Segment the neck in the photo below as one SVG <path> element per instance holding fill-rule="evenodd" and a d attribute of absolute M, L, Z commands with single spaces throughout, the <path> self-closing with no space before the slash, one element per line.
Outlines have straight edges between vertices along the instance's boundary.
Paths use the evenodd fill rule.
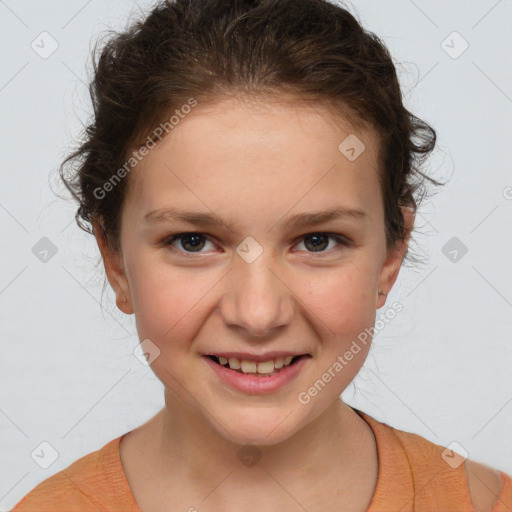
<path fill-rule="evenodd" d="M 166 406 L 148 422 L 130 433 L 128 443 L 121 444 L 121 455 L 126 475 L 135 498 L 142 510 L 154 511 L 167 510 L 170 502 L 175 503 L 177 508 L 190 511 L 190 503 L 208 501 L 209 510 L 239 510 L 241 501 L 254 504 L 255 508 L 275 510 L 288 509 L 300 502 L 305 509 L 339 510 L 341 503 L 346 510 L 367 510 L 376 486 L 378 469 L 377 448 L 371 428 L 356 412 L 339 399 L 326 409 L 323 414 L 283 441 L 272 445 L 245 447 L 224 438 L 203 419 L 191 412 L 166 391 L 165 398 Z M 250 459 L 238 458 L 243 447 Z"/>
<path fill-rule="evenodd" d="M 369 436 L 374 436 L 365 421 L 340 399 L 336 401 L 320 416 L 290 437 L 280 443 L 271 445 L 246 446 L 235 443 L 223 437 L 199 416 L 190 411 L 174 398 L 166 388 L 165 395 L 165 406 L 154 418 L 154 428 L 150 440 L 163 473 L 172 472 L 172 468 L 179 467 L 182 475 L 186 475 L 193 481 L 211 482 L 218 480 L 219 475 L 235 470 L 243 477 L 239 469 L 247 468 L 247 485 L 253 484 L 256 477 L 271 474 L 285 474 L 292 469 L 296 477 L 315 478 L 335 467 L 337 471 L 350 473 L 362 452 L 363 446 L 368 446 Z"/>

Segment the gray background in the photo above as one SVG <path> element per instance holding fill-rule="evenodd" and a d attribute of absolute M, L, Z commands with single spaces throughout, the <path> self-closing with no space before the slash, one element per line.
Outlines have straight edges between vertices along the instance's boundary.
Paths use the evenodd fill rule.
<path fill-rule="evenodd" d="M 364 368 L 342 396 L 348 403 L 397 428 L 413 432 L 445 447 L 455 441 L 475 459 L 512 474 L 512 271 L 512 174 L 511 170 L 512 50 L 512 2 L 508 0 L 401 0 L 385 1 L 356 0 L 350 4 L 363 24 L 384 39 L 398 64 L 407 107 L 436 127 L 440 144 L 429 165 L 433 176 L 450 182 L 419 210 L 414 250 L 425 258 L 424 266 L 404 267 L 387 303 L 400 301 L 405 309 L 378 334 Z M 109 28 L 123 29 L 130 11 L 134 14 L 152 2 L 81 0 L 51 1 L 0 0 L 0 106 L 1 110 L 0 193 L 0 311 L 1 317 L 0 426 L 2 463 L 0 467 L 0 507 L 6 511 L 38 483 L 116 437 L 145 422 L 163 406 L 163 386 L 132 353 L 138 344 L 134 321 L 116 309 L 113 291 L 108 287 L 100 307 L 103 266 L 94 266 L 100 254 L 93 238 L 79 230 L 74 222 L 74 203 L 56 198 L 51 189 L 64 193 L 55 178 L 57 168 L 90 114 L 86 67 L 93 38 Z M 30 45 L 40 43 L 43 30 L 59 43 L 56 52 L 43 59 Z M 58 251 L 44 262 L 35 254 L 46 236 Z"/>

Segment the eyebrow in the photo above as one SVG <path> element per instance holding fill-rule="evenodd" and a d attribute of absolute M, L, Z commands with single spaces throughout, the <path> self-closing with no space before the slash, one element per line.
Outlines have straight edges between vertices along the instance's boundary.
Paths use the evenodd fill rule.
<path fill-rule="evenodd" d="M 151 211 L 144 216 L 145 223 L 156 224 L 174 220 L 181 221 L 191 224 L 203 226 L 226 226 L 231 230 L 234 223 L 226 222 L 216 214 L 186 210 L 170 207 Z M 338 219 L 342 219 L 369 220 L 368 214 L 361 210 L 341 207 L 315 212 L 306 212 L 283 218 L 280 222 L 292 228 L 300 226 L 312 226 Z"/>

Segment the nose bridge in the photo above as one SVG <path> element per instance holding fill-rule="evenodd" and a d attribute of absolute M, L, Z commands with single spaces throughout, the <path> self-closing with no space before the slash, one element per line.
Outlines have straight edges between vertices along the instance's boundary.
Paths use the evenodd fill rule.
<path fill-rule="evenodd" d="M 273 262 L 269 251 L 262 251 L 256 259 L 244 258 L 243 252 L 240 252 L 241 256 L 236 256 L 233 270 L 230 274 L 230 280 L 229 292 L 223 299 L 221 313 L 224 321 L 228 326 L 241 328 L 247 331 L 248 336 L 260 337 L 272 334 L 276 330 L 288 324 L 293 316 L 293 308 L 289 290 L 280 279 L 278 266 Z M 243 243 L 238 250 L 243 251 Z"/>

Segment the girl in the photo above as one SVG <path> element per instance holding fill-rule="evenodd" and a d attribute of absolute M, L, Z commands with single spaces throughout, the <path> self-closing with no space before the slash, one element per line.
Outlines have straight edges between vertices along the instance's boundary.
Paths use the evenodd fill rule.
<path fill-rule="evenodd" d="M 177 0 L 158 3 L 148 17 L 110 40 L 100 54 L 91 88 L 95 116 L 82 146 L 64 162 L 80 161 L 76 174 L 62 178 L 78 202 L 78 225 L 94 234 L 120 311 L 135 315 L 142 353 L 165 388 L 165 407 L 148 422 L 114 440 L 41 483 L 16 505 L 14 511 L 229 511 L 233 510 L 382 511 L 509 511 L 512 507 L 512 479 L 506 474 L 414 434 L 395 429 L 344 403 L 339 397 L 361 369 L 370 348 L 376 311 L 384 306 L 408 252 L 422 178 L 441 184 L 423 174 L 419 167 L 435 146 L 435 130 L 404 108 L 394 64 L 379 38 L 365 31 L 348 11 L 325 0 Z"/>

